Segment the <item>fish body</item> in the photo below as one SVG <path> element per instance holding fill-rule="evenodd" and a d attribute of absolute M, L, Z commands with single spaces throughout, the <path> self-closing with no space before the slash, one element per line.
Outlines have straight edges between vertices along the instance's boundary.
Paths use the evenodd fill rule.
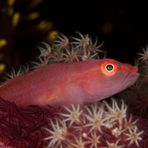
<path fill-rule="evenodd" d="M 51 64 L 45 65 L 37 69 L 27 73 L 21 76 L 19 76 L 13 79 L 8 80 L 0 85 L 0 97 L 11 102 L 15 102 L 18 106 L 38 105 L 42 106 L 49 105 L 67 105 L 72 103 L 75 104 L 80 103 L 78 104 L 89 102 L 94 102 L 111 96 L 121 91 L 134 84 L 139 76 L 137 67 L 128 64 L 124 64 L 112 59 L 101 59 L 97 60 L 91 60 L 79 62 L 69 63 L 61 63 Z"/>

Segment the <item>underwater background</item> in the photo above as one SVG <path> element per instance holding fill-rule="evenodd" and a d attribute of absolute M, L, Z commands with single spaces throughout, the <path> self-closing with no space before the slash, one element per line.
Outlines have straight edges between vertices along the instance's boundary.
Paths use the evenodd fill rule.
<path fill-rule="evenodd" d="M 4 148 L 8 147 L 15 148 L 40 148 L 44 147 L 53 148 L 86 148 L 113 148 L 129 147 L 134 148 L 138 147 L 145 148 L 148 143 L 148 63 L 148 50 L 147 46 L 148 40 L 148 27 L 147 19 L 148 15 L 146 1 L 138 0 L 133 1 L 123 0 L 118 0 L 109 1 L 105 0 L 77 1 L 79 0 L 71 1 L 65 0 L 61 1 L 55 0 L 0 0 L 0 78 L 1 82 L 6 81 L 7 78 L 13 78 L 44 64 L 50 63 L 65 62 L 81 61 L 93 58 L 112 58 L 122 62 L 138 65 L 141 76 L 138 80 L 135 85 L 124 91 L 114 96 L 114 99 L 107 98 L 105 103 L 102 101 L 81 107 L 79 105 L 68 108 L 58 107 L 53 107 L 49 106 L 45 108 L 37 106 L 31 106 L 24 108 L 18 106 L 14 103 L 5 100 L 5 98 L 0 98 L 0 147 Z M 78 59 L 67 52 L 67 47 L 71 41 L 72 36 L 76 42 L 74 46 L 80 45 L 84 48 L 90 47 L 95 51 L 88 50 L 81 52 L 77 51 Z M 82 44 L 78 44 L 83 38 L 85 42 Z M 72 118 L 71 115 L 76 112 L 76 117 Z M 51 52 L 51 47 L 55 49 L 55 53 Z M 97 124 L 94 123 L 96 115 L 97 117 Z M 118 112 L 123 114 L 117 118 Z M 71 54 L 73 46 L 69 50 Z M 58 51 L 57 49 L 63 49 Z"/>

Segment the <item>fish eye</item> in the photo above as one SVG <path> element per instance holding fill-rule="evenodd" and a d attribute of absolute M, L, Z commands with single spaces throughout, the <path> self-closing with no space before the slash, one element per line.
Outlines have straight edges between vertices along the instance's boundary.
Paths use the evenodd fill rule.
<path fill-rule="evenodd" d="M 114 65 L 110 64 L 106 65 L 106 69 L 109 73 L 110 72 L 114 70 Z"/>
<path fill-rule="evenodd" d="M 110 62 L 104 62 L 101 67 L 101 71 L 107 76 L 114 76 L 112 75 L 116 74 L 117 70 L 117 66 L 116 63 Z"/>

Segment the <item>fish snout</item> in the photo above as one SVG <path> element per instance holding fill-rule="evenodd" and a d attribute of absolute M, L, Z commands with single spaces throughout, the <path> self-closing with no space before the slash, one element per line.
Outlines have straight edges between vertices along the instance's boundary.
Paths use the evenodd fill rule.
<path fill-rule="evenodd" d="M 138 73 L 138 67 L 137 66 L 133 66 L 128 64 L 124 64 L 120 65 L 120 66 L 119 70 L 125 72 L 129 72 Z"/>

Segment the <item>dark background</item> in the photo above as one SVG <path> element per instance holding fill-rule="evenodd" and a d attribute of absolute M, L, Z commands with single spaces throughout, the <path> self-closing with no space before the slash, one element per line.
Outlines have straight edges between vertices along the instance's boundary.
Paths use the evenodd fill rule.
<path fill-rule="evenodd" d="M 104 41 L 104 47 L 107 52 L 109 57 L 118 59 L 124 62 L 132 62 L 137 54 L 137 52 L 141 52 L 141 48 L 145 48 L 148 40 L 148 25 L 147 21 L 148 17 L 148 11 L 146 2 L 141 0 L 89 0 L 85 1 L 81 0 L 68 0 L 70 1 L 64 0 L 60 1 L 58 0 L 46 0 L 43 5 L 43 9 L 44 16 L 50 17 L 55 23 L 55 28 L 61 32 L 67 35 L 73 35 L 77 30 L 83 34 L 89 34 L 93 37 L 99 37 L 99 39 Z"/>
<path fill-rule="evenodd" d="M 21 16 L 25 15 L 24 16 L 32 11 L 37 11 L 41 14 L 39 20 L 46 20 L 53 22 L 53 26 L 50 31 L 55 30 L 68 36 L 75 36 L 77 31 L 83 34 L 90 34 L 95 41 L 96 36 L 100 42 L 104 41 L 103 49 L 107 51 L 107 57 L 114 58 L 123 62 L 134 63 L 134 59 L 137 57 L 137 53 L 141 52 L 141 48 L 145 48 L 147 44 L 148 40 L 148 25 L 147 21 L 148 17 L 148 13 L 146 1 L 138 0 L 89 0 L 85 1 L 81 0 L 44 0 L 37 6 L 31 10 L 28 10 L 30 0 L 16 0 L 16 3 L 14 5 L 14 10 L 17 12 L 21 12 Z M 14 31 L 9 28 L 6 28 L 6 26 L 2 19 L 2 15 L 0 15 L 0 23 L 5 25 L 0 25 L 0 37 L 5 36 L 11 40 L 11 44 L 5 49 L 0 51 L 2 53 L 7 53 L 2 57 L 8 57 L 2 59 L 3 62 L 6 63 L 7 67 L 12 67 L 23 65 L 30 61 L 34 60 L 38 53 L 37 45 L 42 41 L 45 41 L 46 32 L 42 33 L 33 32 L 34 28 L 33 24 L 37 23 L 38 20 L 32 23 L 25 21 L 20 21 Z M 6 7 L 6 1 L 0 1 L 0 8 Z"/>

